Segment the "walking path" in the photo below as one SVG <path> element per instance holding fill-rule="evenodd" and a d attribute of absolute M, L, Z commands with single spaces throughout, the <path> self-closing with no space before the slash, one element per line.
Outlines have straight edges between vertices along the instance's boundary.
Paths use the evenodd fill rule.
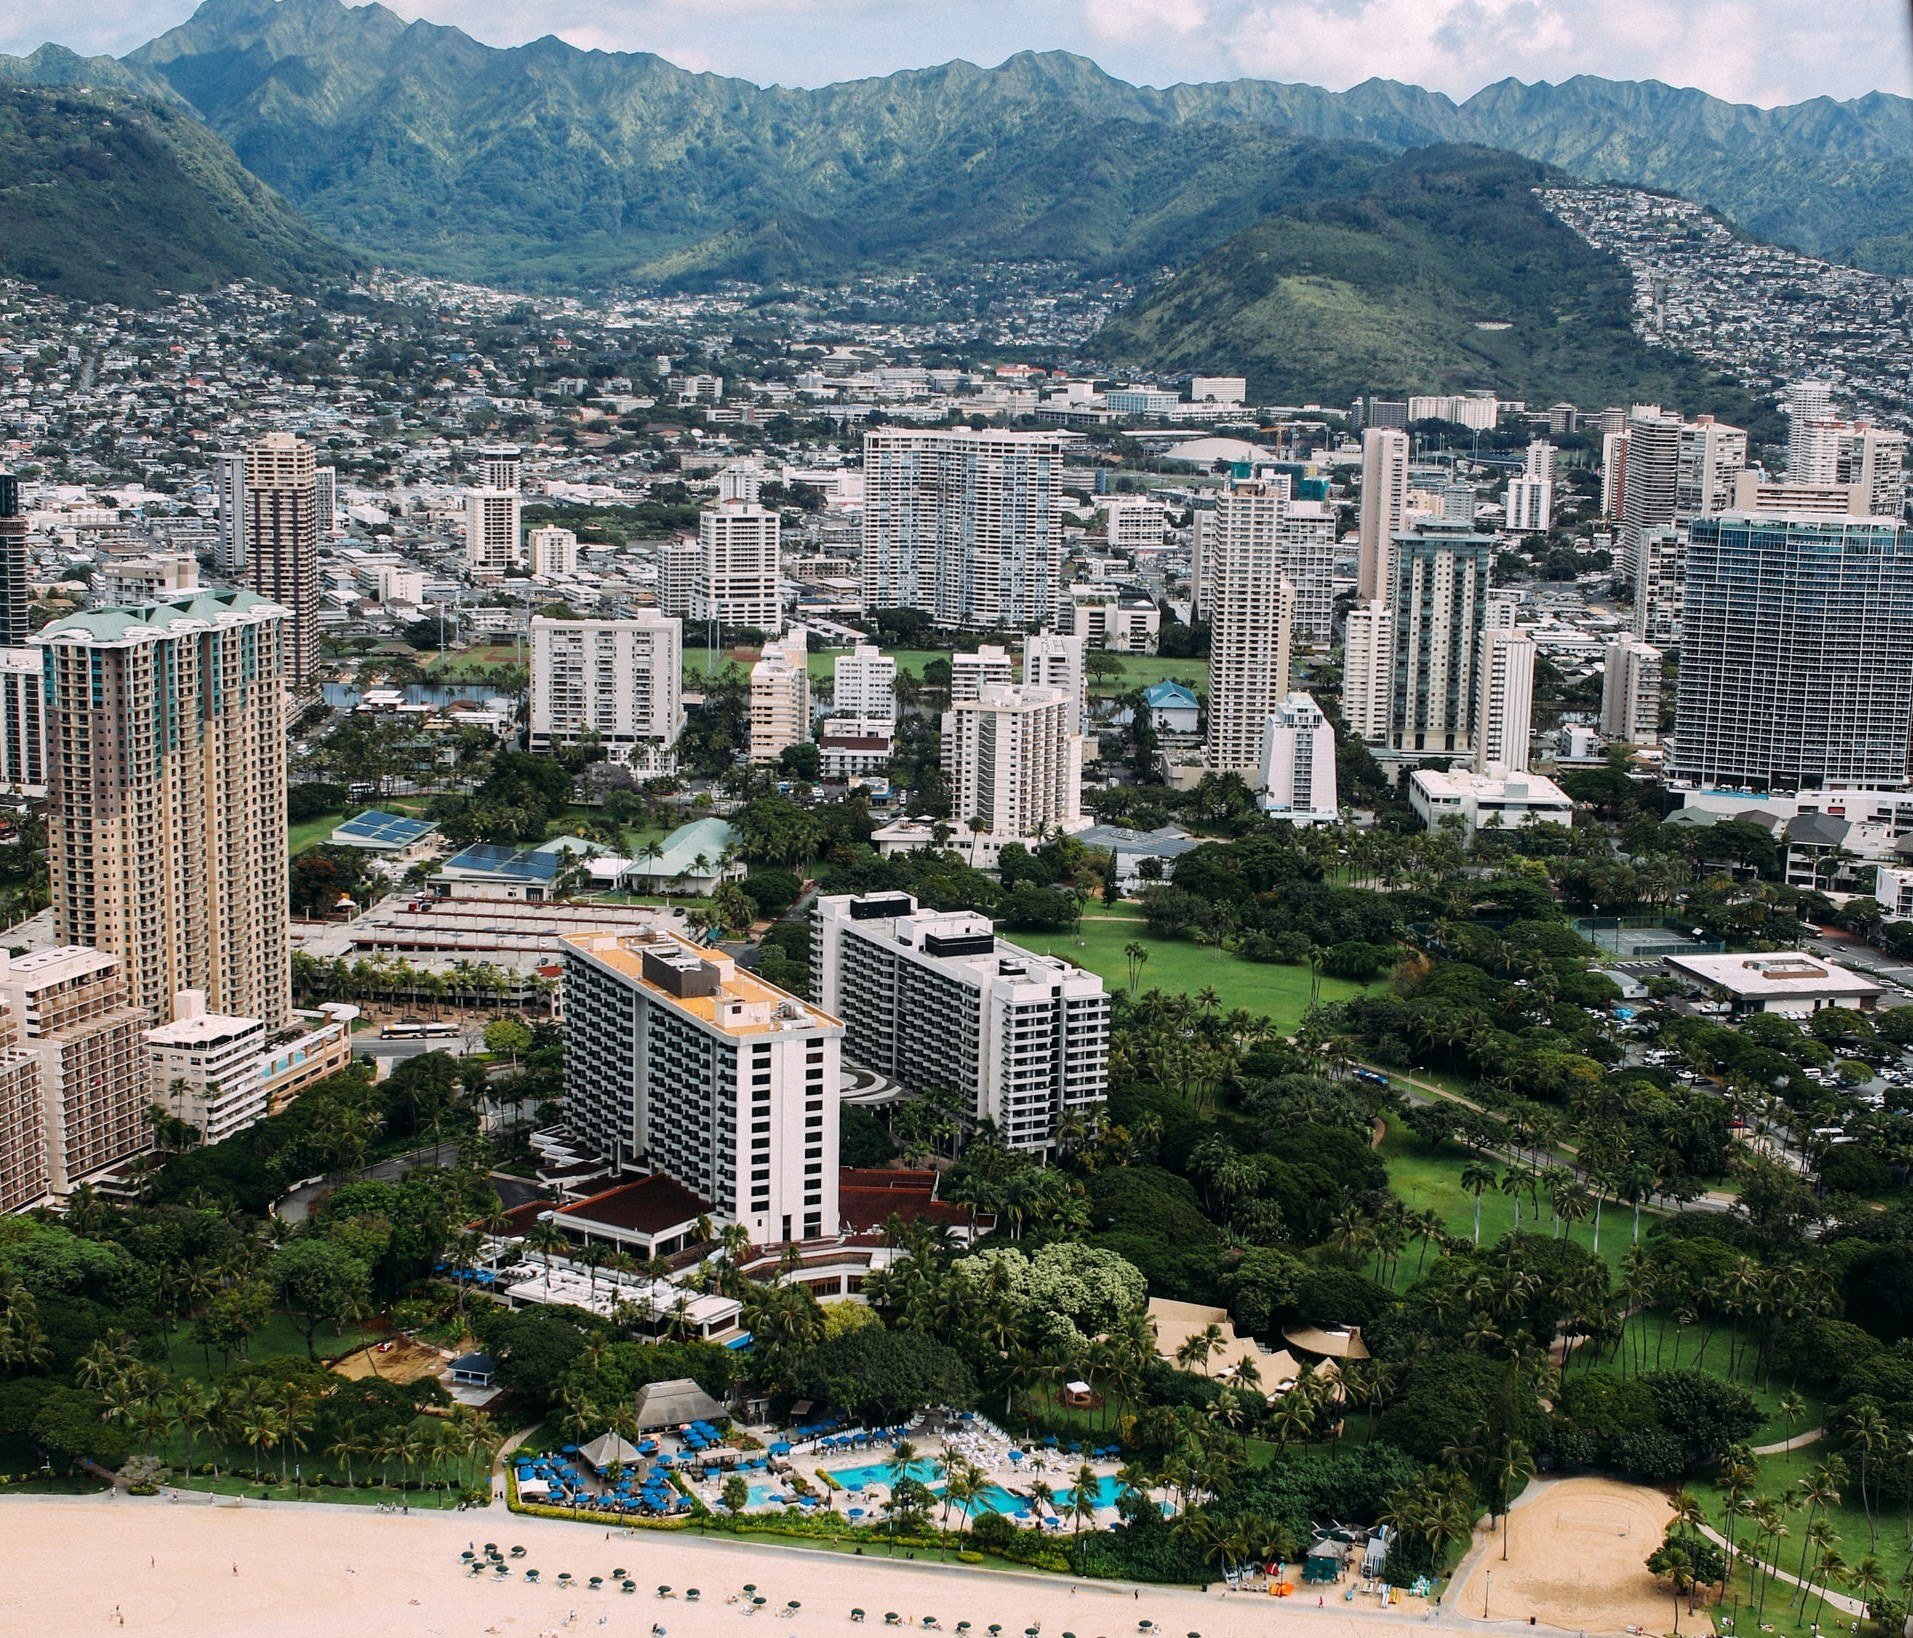
<path fill-rule="evenodd" d="M 1779 1581 L 1797 1588 L 1804 1587 L 1816 1595 L 1822 1590 L 1815 1585 L 1737 1549 L 1736 1556 L 1755 1571 L 1775 1575 Z M 1863 1602 L 1848 1595 L 1829 1590 L 1825 1594 L 1826 1603 L 1849 1615 L 1858 1616 L 1866 1613 Z M 1724 1549 L 1728 1546 L 1725 1536 L 1703 1521 L 1699 1526 L 1701 1533 Z"/>
<path fill-rule="evenodd" d="M 1828 1432 L 1823 1425 L 1802 1432 L 1784 1441 L 1753 1447 L 1752 1454 L 1758 1457 L 1786 1453 L 1806 1447 L 1824 1438 Z"/>

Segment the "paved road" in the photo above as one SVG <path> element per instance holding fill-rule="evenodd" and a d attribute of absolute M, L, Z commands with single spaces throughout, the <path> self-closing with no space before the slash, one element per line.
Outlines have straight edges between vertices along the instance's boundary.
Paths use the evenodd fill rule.
<path fill-rule="evenodd" d="M 272 1211 L 288 1225 L 301 1225 L 308 1221 L 313 1209 L 346 1181 L 363 1180 L 396 1180 L 412 1169 L 423 1164 L 453 1164 L 458 1156 L 458 1144 L 448 1141 L 439 1145 L 426 1147 L 371 1165 L 355 1179 L 339 1177 L 323 1179 L 295 1189 L 275 1203 Z"/>

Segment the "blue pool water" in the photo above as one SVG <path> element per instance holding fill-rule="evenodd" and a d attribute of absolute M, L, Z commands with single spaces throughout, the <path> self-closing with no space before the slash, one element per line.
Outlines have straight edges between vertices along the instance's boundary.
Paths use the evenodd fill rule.
<path fill-rule="evenodd" d="M 1028 1503 L 1013 1495 L 1000 1485 L 992 1484 L 981 1491 L 974 1503 L 962 1505 L 960 1511 L 973 1518 L 984 1511 L 1005 1515 L 1015 1515 L 1020 1508 L 1028 1508 Z M 933 1492 L 939 1501 L 943 1500 L 944 1488 L 940 1486 Z"/>
<path fill-rule="evenodd" d="M 750 1506 L 763 1506 L 779 1500 L 787 1493 L 781 1485 L 766 1483 L 753 1483 L 748 1486 Z"/>
<path fill-rule="evenodd" d="M 846 1489 L 860 1489 L 872 1484 L 892 1487 L 899 1476 L 897 1469 L 888 1462 L 876 1462 L 855 1467 L 827 1470 L 834 1479 Z M 941 1476 L 941 1470 L 936 1462 L 926 1459 L 919 1459 L 910 1463 L 905 1471 L 906 1476 L 925 1483 Z"/>
<path fill-rule="evenodd" d="M 1089 1492 L 1089 1499 L 1092 1506 L 1102 1508 L 1115 1506 L 1119 1497 L 1125 1493 L 1125 1488 L 1114 1476 L 1105 1475 L 1098 1478 L 1096 1484 Z M 1063 1489 L 1056 1493 L 1056 1504 L 1059 1511 L 1072 1507 L 1075 1501 L 1075 1489 Z"/>

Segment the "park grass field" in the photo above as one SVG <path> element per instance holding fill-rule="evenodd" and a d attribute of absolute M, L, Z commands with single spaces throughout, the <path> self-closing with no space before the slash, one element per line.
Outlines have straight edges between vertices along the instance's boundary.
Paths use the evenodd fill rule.
<path fill-rule="evenodd" d="M 1305 967 L 1254 962 L 1203 945 L 1150 937 L 1140 912 L 1132 907 L 1095 905 L 1083 918 L 1079 933 L 1008 935 L 1020 942 L 1096 973 L 1113 990 L 1128 988 L 1127 944 L 1143 943 L 1150 952 L 1137 985 L 1138 994 L 1154 990 L 1192 996 L 1213 987 L 1225 1012 L 1239 1008 L 1271 1018 L 1279 1031 L 1293 1033 L 1310 1007 L 1311 972 Z M 1325 977 L 1321 980 L 1320 1000 L 1325 1003 L 1350 999 L 1375 987 Z"/>
<path fill-rule="evenodd" d="M 1748 1443 L 1759 1446 L 1779 1443 L 1818 1427 L 1824 1420 L 1826 1405 L 1818 1395 L 1796 1387 L 1782 1373 L 1755 1372 L 1752 1350 L 1745 1350 L 1728 1369 L 1730 1334 L 1725 1327 L 1710 1328 L 1697 1324 L 1682 1328 L 1668 1315 L 1653 1311 L 1629 1318 L 1625 1342 L 1630 1374 L 1645 1365 L 1645 1369 L 1698 1369 L 1738 1385 L 1755 1400 L 1765 1418 Z M 1796 1393 L 1806 1406 L 1799 1421 L 1790 1424 L 1779 1406 L 1789 1392 Z M 1621 1360 L 1605 1355 L 1592 1368 L 1614 1374 L 1622 1372 Z"/>
<path fill-rule="evenodd" d="M 1860 1501 L 1857 1458 L 1848 1456 L 1849 1475 L 1837 1506 L 1816 1511 L 1815 1518 L 1827 1520 L 1841 1558 L 1850 1567 L 1871 1552 L 1879 1559 L 1891 1597 L 1913 1558 L 1906 1510 L 1874 1502 L 1872 1532 L 1878 1544 L 1870 1544 L 1868 1519 Z M 1823 1441 L 1793 1450 L 1756 1458 L 1758 1496 L 1800 1498 L 1800 1482 L 1825 1461 L 1830 1449 Z M 1827 1630 L 1835 1611 L 1828 1610 L 1820 1628 L 1813 1627 L 1819 1601 L 1810 1595 L 1803 1618 L 1799 1608 L 1799 1590 L 1777 1581 L 1767 1591 L 1762 1630 L 1794 1635 Z M 1788 1518 L 1789 1533 L 1771 1559 L 1785 1574 L 1800 1574 L 1805 1515 L 1795 1511 Z M 1697 1483 L 1689 1487 L 1716 1528 L 1725 1531 L 1726 1498 L 1713 1484 Z M 1745 1579 L 1736 1577 L 1738 1594 L 1745 1602 L 1749 1589 Z M 1745 1520 L 1736 1529 L 1744 1537 Z M 1843 1586 L 1835 1586 L 1836 1593 L 1850 1590 Z"/>
<path fill-rule="evenodd" d="M 325 842 L 345 817 L 344 812 L 333 812 L 310 820 L 288 824 L 288 848 L 290 856 L 296 856 Z"/>

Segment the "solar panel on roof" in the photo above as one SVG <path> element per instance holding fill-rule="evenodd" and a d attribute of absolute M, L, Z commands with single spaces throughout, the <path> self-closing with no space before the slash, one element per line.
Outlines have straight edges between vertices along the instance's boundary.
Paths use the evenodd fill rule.
<path fill-rule="evenodd" d="M 403 845 L 429 834 L 434 828 L 431 823 L 405 815 L 376 810 L 368 810 L 341 823 L 333 834 L 374 843 Z"/>

